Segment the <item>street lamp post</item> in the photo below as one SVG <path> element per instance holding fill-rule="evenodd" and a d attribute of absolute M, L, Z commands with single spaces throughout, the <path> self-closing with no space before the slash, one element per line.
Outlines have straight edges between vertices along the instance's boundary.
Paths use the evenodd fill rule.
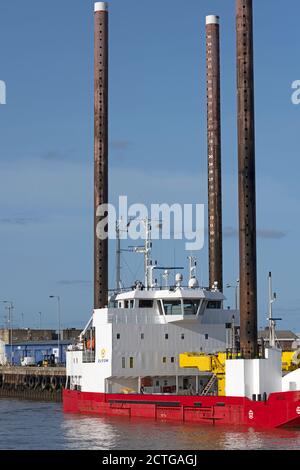
<path fill-rule="evenodd" d="M 10 346 L 10 364 L 13 365 L 13 313 L 14 305 L 12 301 L 5 301 L 7 300 L 1 302 L 6 305 L 6 309 L 8 310 L 8 321 L 9 325 L 8 325 L 10 341 L 9 340 Z"/>
<path fill-rule="evenodd" d="M 54 295 L 52 295 L 48 297 L 54 299 L 55 298 L 57 299 L 58 309 L 58 340 L 57 344 L 58 348 L 58 362 L 60 365 L 60 349 L 61 331 L 61 311 L 60 296 Z"/>
<path fill-rule="evenodd" d="M 239 286 L 239 282 L 240 282 L 238 278 L 235 285 L 227 284 L 226 287 L 229 288 L 234 288 L 235 290 L 235 310 L 238 310 L 238 300 Z"/>

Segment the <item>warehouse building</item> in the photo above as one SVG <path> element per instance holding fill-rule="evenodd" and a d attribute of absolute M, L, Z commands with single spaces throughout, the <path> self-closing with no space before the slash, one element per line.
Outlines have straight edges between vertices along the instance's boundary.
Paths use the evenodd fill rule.
<path fill-rule="evenodd" d="M 54 355 L 56 365 L 57 364 L 64 365 L 66 362 L 66 351 L 69 345 L 74 342 L 71 340 L 64 340 L 59 342 L 51 340 L 49 341 L 35 341 L 21 342 L 10 344 L 6 344 L 4 351 L 6 364 L 12 364 L 16 366 L 20 366 L 25 358 L 31 358 L 32 360 L 29 365 L 39 365 L 44 359 Z"/>
<path fill-rule="evenodd" d="M 0 331 L 0 341 L 2 341 L 6 344 L 31 341 L 35 342 L 38 341 L 49 341 L 58 339 L 58 334 L 57 330 L 49 329 L 42 329 L 20 328 L 16 328 L 10 329 L 6 328 L 2 328 Z M 76 341 L 81 333 L 81 330 L 72 328 L 61 330 L 60 336 L 61 340 L 71 340 Z"/>
<path fill-rule="evenodd" d="M 291 351 L 297 349 L 299 346 L 299 337 L 294 332 L 287 330 L 276 330 L 276 345 L 284 351 Z M 269 339 L 270 333 L 268 327 L 264 328 L 266 329 L 258 331 L 258 340 L 261 345 L 263 341 L 265 347 L 269 347 Z"/>

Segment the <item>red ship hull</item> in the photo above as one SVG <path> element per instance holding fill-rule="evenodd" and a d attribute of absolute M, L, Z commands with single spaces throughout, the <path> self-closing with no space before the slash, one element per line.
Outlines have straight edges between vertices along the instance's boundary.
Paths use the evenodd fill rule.
<path fill-rule="evenodd" d="M 300 427 L 300 392 L 290 392 L 274 393 L 270 395 L 267 401 L 263 402 L 252 401 L 247 398 L 231 397 L 188 396 L 166 395 L 130 395 L 91 393 L 78 391 L 64 390 L 63 395 L 63 402 L 64 412 L 90 414 L 102 416 L 120 416 L 130 418 L 149 418 L 154 420 L 202 423 L 243 426 L 243 425 L 267 428 L 273 428 L 287 426 Z"/>

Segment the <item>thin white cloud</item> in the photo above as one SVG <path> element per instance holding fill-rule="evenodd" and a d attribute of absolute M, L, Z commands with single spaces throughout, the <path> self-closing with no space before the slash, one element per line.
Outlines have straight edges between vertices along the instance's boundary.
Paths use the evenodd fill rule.
<path fill-rule="evenodd" d="M 276 240 L 284 238 L 287 236 L 287 232 L 281 231 L 283 230 L 269 229 L 257 229 L 257 235 L 259 238 L 266 239 L 271 239 Z M 238 237 L 238 229 L 233 227 L 225 227 L 225 228 L 222 235 L 226 238 Z"/>
<path fill-rule="evenodd" d="M 92 285 L 92 283 L 91 281 L 81 280 L 62 280 L 57 282 L 57 284 L 64 286 L 80 286 L 78 285 L 88 286 Z"/>

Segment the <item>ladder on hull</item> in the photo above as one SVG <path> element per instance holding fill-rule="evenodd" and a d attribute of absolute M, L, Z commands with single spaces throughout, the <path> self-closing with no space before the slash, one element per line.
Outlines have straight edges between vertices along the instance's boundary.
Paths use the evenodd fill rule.
<path fill-rule="evenodd" d="M 214 375 L 213 375 L 208 382 L 204 388 L 201 394 L 203 396 L 207 396 L 209 392 L 210 392 L 212 388 L 215 384 L 217 380 L 217 377 Z"/>

